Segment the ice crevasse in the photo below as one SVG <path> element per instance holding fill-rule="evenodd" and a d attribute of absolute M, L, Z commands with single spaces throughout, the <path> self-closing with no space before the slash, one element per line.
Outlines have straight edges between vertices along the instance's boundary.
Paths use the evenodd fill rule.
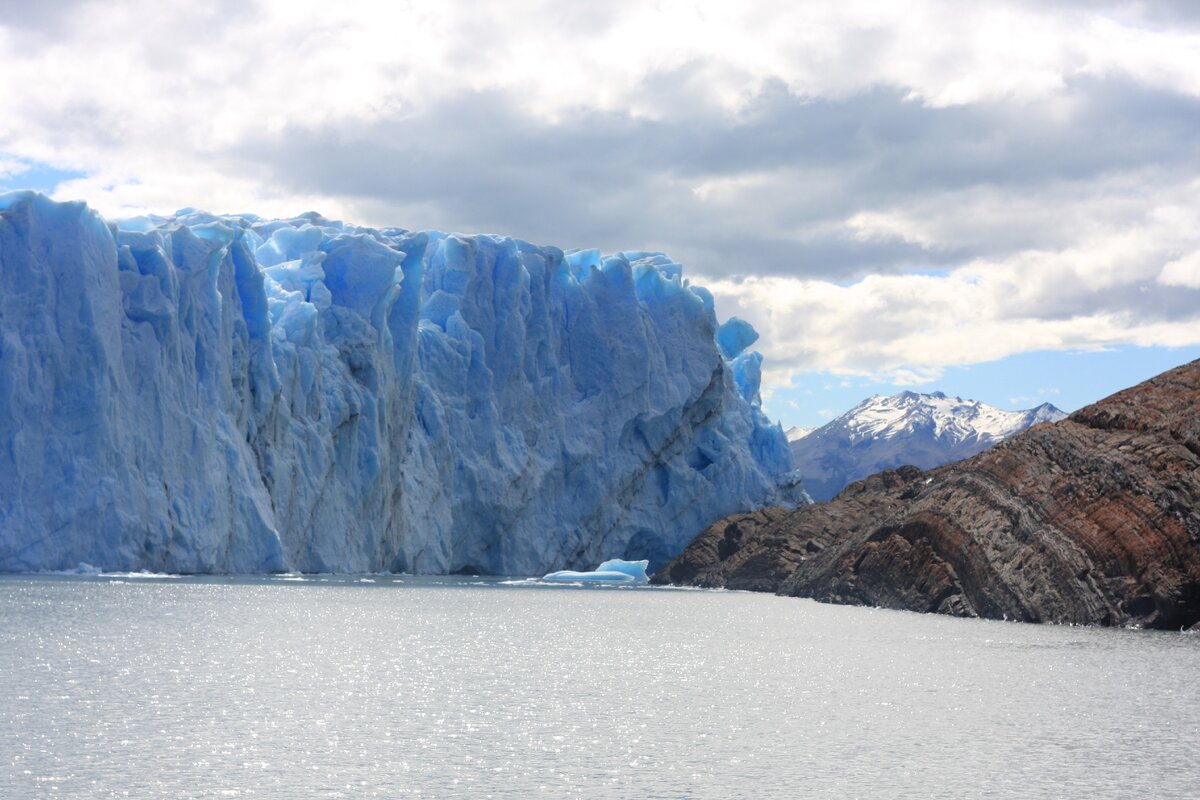
<path fill-rule="evenodd" d="M 681 267 L 659 253 L 566 252 L 505 237 L 356 227 L 313 214 L 273 222 L 249 215 L 217 216 L 192 210 L 109 223 L 82 203 L 56 203 L 35 192 L 0 194 L 0 571 L 68 569 L 83 561 L 106 569 L 198 573 L 409 571 L 531 574 L 592 565 L 614 555 L 662 564 L 710 522 L 734 512 L 804 501 L 783 434 L 759 409 L 760 355 L 743 350 L 755 337 L 740 320 L 718 326 L 710 293 L 683 280 Z"/>

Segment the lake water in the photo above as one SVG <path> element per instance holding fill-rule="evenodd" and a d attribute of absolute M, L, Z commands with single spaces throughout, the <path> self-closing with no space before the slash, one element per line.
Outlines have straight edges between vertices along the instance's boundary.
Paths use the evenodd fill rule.
<path fill-rule="evenodd" d="M 841 607 L 753 594 L 686 590 L 552 587 L 474 579 L 358 578 L 206 579 L 0 576 L 0 798 L 214 797 L 647 798 L 940 797 L 1195 798 L 1200 790 L 1200 635 L 1023 625 Z"/>

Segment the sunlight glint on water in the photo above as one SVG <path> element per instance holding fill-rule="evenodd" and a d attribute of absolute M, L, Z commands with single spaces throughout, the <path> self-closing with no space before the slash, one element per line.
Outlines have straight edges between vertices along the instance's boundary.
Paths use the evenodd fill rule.
<path fill-rule="evenodd" d="M 235 580 L 0 577 L 0 797 L 630 797 L 1190 797 L 1198 784 L 1200 636 L 1031 626 L 838 607 L 752 594 L 652 589 L 579 589 L 465 580 L 374 577 Z"/>

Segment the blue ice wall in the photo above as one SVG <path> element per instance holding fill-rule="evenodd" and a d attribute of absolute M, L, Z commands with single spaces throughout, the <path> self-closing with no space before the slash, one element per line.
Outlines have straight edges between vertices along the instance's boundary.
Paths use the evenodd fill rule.
<path fill-rule="evenodd" d="M 754 337 L 744 322 L 726 327 L 721 349 L 710 295 L 682 279 L 682 269 L 660 253 L 570 253 L 502 237 L 358 228 L 314 215 L 275 221 L 195 212 L 109 224 L 81 203 L 55 203 L 33 192 L 0 195 L 0 571 L 72 568 L 82 561 L 107 569 L 181 572 L 380 571 L 540 574 L 559 568 L 588 568 L 609 557 L 650 558 L 653 568 L 675 554 L 704 526 L 729 513 L 803 500 L 783 434 L 758 409 L 758 362 L 739 350 Z"/>

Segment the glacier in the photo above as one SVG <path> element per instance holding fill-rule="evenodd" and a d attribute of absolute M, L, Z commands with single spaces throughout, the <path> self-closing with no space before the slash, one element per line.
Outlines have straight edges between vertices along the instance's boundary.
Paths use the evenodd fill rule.
<path fill-rule="evenodd" d="M 683 278 L 682 267 L 660 252 L 565 251 L 501 236 L 359 227 L 310 213 L 288 221 L 186 210 L 110 223 L 80 202 L 59 203 L 25 190 L 0 196 L 0 571 L 63 570 L 85 562 L 106 570 L 181 573 L 339 572 L 481 573 L 531 575 L 596 563 L 614 554 L 660 566 L 709 523 L 735 512 L 805 501 L 783 432 L 759 408 L 760 355 L 744 351 L 757 335 L 740 319 L 719 327 L 710 293 Z"/>

